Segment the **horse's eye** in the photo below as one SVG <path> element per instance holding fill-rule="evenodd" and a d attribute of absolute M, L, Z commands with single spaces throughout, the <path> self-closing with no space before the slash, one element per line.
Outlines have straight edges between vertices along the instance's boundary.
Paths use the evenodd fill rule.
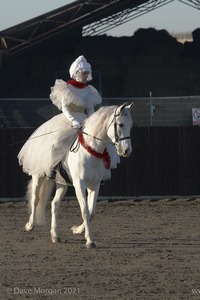
<path fill-rule="evenodd" d="M 124 125 L 123 123 L 119 123 L 118 126 L 122 128 Z"/>

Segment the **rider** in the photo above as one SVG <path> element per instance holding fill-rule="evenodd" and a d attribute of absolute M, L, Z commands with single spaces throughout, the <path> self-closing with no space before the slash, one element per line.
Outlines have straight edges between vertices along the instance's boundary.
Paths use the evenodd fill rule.
<path fill-rule="evenodd" d="M 55 116 L 40 126 L 31 136 L 26 142 L 18 154 L 19 164 L 23 166 L 23 171 L 28 174 L 31 175 L 37 174 L 41 176 L 46 175 L 49 180 L 54 180 L 56 176 L 56 167 L 66 154 L 77 133 L 77 131 L 81 126 L 82 122 L 90 115 L 94 112 L 94 108 L 102 102 L 102 98 L 98 92 L 93 86 L 87 83 L 92 80 L 92 73 L 91 66 L 84 57 L 82 54 L 71 64 L 69 71 L 71 79 L 66 82 L 60 79 L 55 80 L 55 84 L 51 89 L 50 98 L 53 104 L 57 106 L 62 113 Z"/>
<path fill-rule="evenodd" d="M 88 84 L 87 82 L 92 80 L 92 73 L 91 66 L 84 57 L 85 56 L 81 55 L 74 61 L 70 67 L 69 72 L 71 78 L 72 79 L 66 82 L 60 79 L 57 79 L 54 86 L 51 90 L 50 98 L 54 105 L 56 105 L 59 110 L 61 110 L 67 119 L 71 124 L 72 127 L 76 128 L 80 128 L 83 121 L 85 117 L 90 116 L 94 111 L 94 107 L 102 102 L 102 98 L 98 92 L 93 86 Z M 56 175 L 55 166 L 51 171 L 47 178 L 50 180 L 54 180 Z M 81 112 L 85 114 L 84 118 L 78 114 Z"/>

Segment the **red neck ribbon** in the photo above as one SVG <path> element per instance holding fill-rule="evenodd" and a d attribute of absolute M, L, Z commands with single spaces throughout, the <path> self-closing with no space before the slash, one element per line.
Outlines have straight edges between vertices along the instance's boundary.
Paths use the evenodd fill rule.
<path fill-rule="evenodd" d="M 91 147 L 86 144 L 84 139 L 83 134 L 82 132 L 79 132 L 78 138 L 81 145 L 93 156 L 97 158 L 105 160 L 104 161 L 104 162 L 106 169 L 110 169 L 110 157 L 109 153 L 108 153 L 106 148 L 105 148 L 103 153 L 96 152 L 96 151 L 91 148 Z"/>
<path fill-rule="evenodd" d="M 87 87 L 88 85 L 84 83 L 76 81 L 77 80 L 71 79 L 73 80 L 69 80 L 68 79 L 67 84 L 70 84 L 75 87 L 78 88 L 82 89 L 83 88 Z"/>

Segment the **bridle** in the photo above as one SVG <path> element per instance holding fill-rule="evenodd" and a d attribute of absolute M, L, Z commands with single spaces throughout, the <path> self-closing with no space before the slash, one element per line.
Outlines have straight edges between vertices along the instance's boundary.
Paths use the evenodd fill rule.
<path fill-rule="evenodd" d="M 108 129 L 114 121 L 114 128 L 115 142 L 112 144 L 115 145 L 121 141 L 123 140 L 130 139 L 132 138 L 130 136 L 126 136 L 121 138 L 119 138 L 117 130 L 117 123 L 116 118 L 121 116 L 122 114 L 121 112 L 117 114 L 117 109 L 116 107 L 114 114 L 114 116 L 109 126 L 108 125 Z"/>
<path fill-rule="evenodd" d="M 121 116 L 122 114 L 123 113 L 118 113 L 117 115 L 117 109 L 116 107 L 113 118 L 108 126 L 107 130 L 107 132 L 109 128 L 114 122 L 114 130 L 115 142 L 109 142 L 110 144 L 115 145 L 121 141 L 123 140 L 130 139 L 132 138 L 129 136 L 124 137 L 120 138 L 119 138 L 117 130 L 117 123 L 116 118 Z M 103 142 L 108 142 L 95 136 L 93 136 L 89 134 L 81 129 L 77 130 L 80 131 L 85 135 L 89 136 L 95 139 Z"/>
<path fill-rule="evenodd" d="M 92 135 L 86 132 L 81 128 L 77 129 L 78 133 L 78 137 L 83 136 L 81 135 L 86 135 L 95 139 L 99 141 L 104 142 L 108 144 L 110 144 L 114 146 L 118 145 L 119 142 L 123 140 L 130 139 L 132 138 L 130 136 L 126 136 L 121 138 L 118 136 L 117 127 L 117 123 L 116 118 L 121 116 L 122 114 L 121 112 L 117 114 L 117 108 L 115 110 L 113 118 L 108 126 L 107 130 L 107 132 L 109 128 L 114 122 L 114 130 L 115 142 L 109 142 L 107 141 Z M 70 148 L 70 151 L 76 152 L 78 149 L 79 148 L 77 143 L 75 143 L 79 141 L 76 137 Z"/>

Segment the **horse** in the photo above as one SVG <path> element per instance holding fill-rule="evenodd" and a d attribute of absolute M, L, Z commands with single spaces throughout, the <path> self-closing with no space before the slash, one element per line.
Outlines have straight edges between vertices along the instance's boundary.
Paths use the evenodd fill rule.
<path fill-rule="evenodd" d="M 116 154 L 122 157 L 126 157 L 130 156 L 132 149 L 130 133 L 132 126 L 131 109 L 133 104 L 125 103 L 119 106 L 103 106 L 96 111 L 84 121 L 82 129 L 78 130 L 77 136 L 70 150 L 61 161 L 62 168 L 68 175 L 75 190 L 75 193 L 78 200 L 81 212 L 83 223 L 78 226 L 71 227 L 73 234 L 81 234 L 85 231 L 86 248 L 95 248 L 96 246 L 91 236 L 90 223 L 95 214 L 97 200 L 101 183 L 105 176 L 111 176 L 110 166 L 112 158 L 107 149 L 110 145 L 114 149 Z M 65 195 L 69 184 L 57 181 L 55 182 L 48 180 L 46 175 L 43 176 L 34 174 L 27 187 L 27 196 L 30 209 L 30 215 L 29 220 L 25 226 L 25 231 L 31 231 L 35 225 L 45 225 L 45 209 L 48 201 L 52 194 L 53 189 L 55 192 L 53 199 L 51 203 L 51 240 L 54 244 L 61 241 L 58 232 L 57 217 L 61 202 Z"/>

